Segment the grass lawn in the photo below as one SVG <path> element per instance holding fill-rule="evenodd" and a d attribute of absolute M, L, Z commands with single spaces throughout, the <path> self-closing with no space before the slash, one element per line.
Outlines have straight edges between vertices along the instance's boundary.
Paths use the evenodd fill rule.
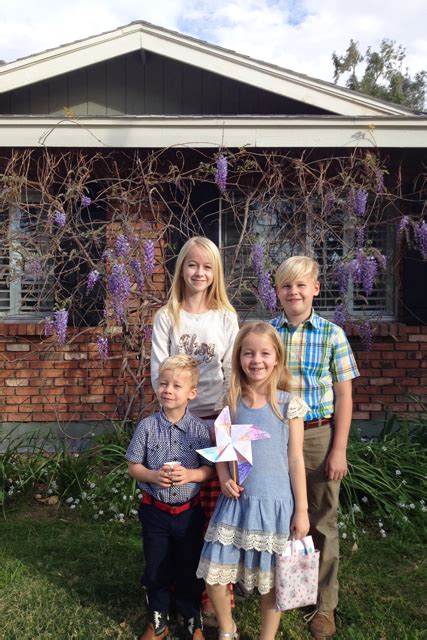
<path fill-rule="evenodd" d="M 145 602 L 138 582 L 142 560 L 142 555 L 138 524 L 111 524 L 91 523 L 77 518 L 66 509 L 57 513 L 41 507 L 14 513 L 0 523 L 0 637 L 4 640 L 68 640 L 72 639 L 91 640 L 110 638 L 133 639 L 143 631 L 145 622 Z M 336 639 L 381 640 L 414 640 L 426 638 L 425 605 L 426 570 L 422 541 L 408 533 L 406 537 L 401 534 L 378 539 L 374 534 L 364 536 L 356 553 L 352 553 L 350 544 L 346 540 L 342 546 L 341 597 L 337 618 L 339 630 Z M 256 639 L 259 621 L 257 597 L 253 597 L 237 607 L 236 615 L 243 640 Z M 283 615 L 278 638 L 300 640 L 312 637 L 306 632 L 301 610 Z M 207 638 L 217 638 L 211 631 Z"/>

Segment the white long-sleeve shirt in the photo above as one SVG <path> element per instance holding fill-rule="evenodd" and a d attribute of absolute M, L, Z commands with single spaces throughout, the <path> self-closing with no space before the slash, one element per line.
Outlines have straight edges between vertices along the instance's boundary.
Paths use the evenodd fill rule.
<path fill-rule="evenodd" d="M 227 309 L 210 310 L 204 313 L 194 314 L 181 310 L 179 327 L 173 328 L 169 313 L 163 307 L 155 316 L 153 325 L 151 359 L 151 379 L 153 388 L 157 389 L 160 364 L 166 357 L 181 354 L 192 356 L 198 362 L 200 374 L 197 397 L 189 403 L 190 412 L 198 416 L 206 416 L 214 414 L 222 408 L 224 396 L 228 389 L 231 369 L 231 357 L 234 341 L 239 328 L 237 315 Z"/>

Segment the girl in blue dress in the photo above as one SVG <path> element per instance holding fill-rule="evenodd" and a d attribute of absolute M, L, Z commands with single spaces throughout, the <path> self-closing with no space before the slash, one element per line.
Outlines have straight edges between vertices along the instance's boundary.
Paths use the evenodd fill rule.
<path fill-rule="evenodd" d="M 308 534 L 309 526 L 303 448 L 303 418 L 309 407 L 300 399 L 292 396 L 287 390 L 290 386 L 290 376 L 285 363 L 284 347 L 279 335 L 271 325 L 263 322 L 246 323 L 237 335 L 233 351 L 229 401 L 233 422 L 237 424 L 252 424 L 270 434 L 271 438 L 252 442 L 253 468 L 241 486 L 232 479 L 228 463 L 216 464 L 222 492 L 218 500 L 207 531 L 197 574 L 206 581 L 207 589 L 219 623 L 219 640 L 232 640 L 239 637 L 232 616 L 227 584 L 239 582 L 249 591 L 257 587 L 261 597 L 261 640 L 274 640 L 280 621 L 280 615 L 275 606 L 275 553 L 282 554 L 291 535 L 298 540 Z"/>

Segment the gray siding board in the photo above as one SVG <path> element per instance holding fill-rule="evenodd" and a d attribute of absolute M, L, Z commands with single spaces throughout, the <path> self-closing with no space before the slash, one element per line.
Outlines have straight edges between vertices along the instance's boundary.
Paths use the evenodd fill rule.
<path fill-rule="evenodd" d="M 239 113 L 238 109 L 239 105 L 239 97 L 238 84 L 233 81 L 229 79 L 223 78 L 221 84 L 221 112 L 225 115 L 230 115 Z"/>
<path fill-rule="evenodd" d="M 68 85 L 68 79 L 66 75 L 61 75 L 50 80 L 48 84 L 49 96 L 49 113 L 53 115 L 65 115 L 65 108 L 69 108 Z"/>
<path fill-rule="evenodd" d="M 146 58 L 145 76 L 146 80 L 145 87 L 145 114 L 151 115 L 152 114 L 160 115 L 164 114 L 164 70 L 163 59 L 159 56 L 147 53 Z"/>
<path fill-rule="evenodd" d="M 106 78 L 107 92 L 107 115 L 123 115 L 126 111 L 125 78 L 125 65 L 123 56 L 109 60 L 106 64 L 107 70 Z"/>
<path fill-rule="evenodd" d="M 202 72 L 202 93 L 201 98 L 202 114 L 207 115 L 211 115 L 221 113 L 221 84 L 222 80 L 220 76 L 214 74 L 209 72 Z"/>
<path fill-rule="evenodd" d="M 182 113 L 183 91 L 183 66 L 177 61 L 166 59 L 164 63 L 164 113 L 170 115 L 178 115 Z"/>
<path fill-rule="evenodd" d="M 30 86 L 30 113 L 39 115 L 44 114 L 49 112 L 49 86 L 44 83 L 37 83 Z"/>
<path fill-rule="evenodd" d="M 87 80 L 87 73 L 85 68 L 72 73 L 68 75 L 69 109 L 77 115 L 87 115 L 88 111 Z"/>
<path fill-rule="evenodd" d="M 103 115 L 107 115 L 107 85 L 106 66 L 104 62 L 87 68 L 88 105 L 88 115 L 92 116 Z"/>
<path fill-rule="evenodd" d="M 11 112 L 15 114 L 22 115 L 28 115 L 30 112 L 30 97 L 28 88 L 26 87 L 11 92 Z"/>
<path fill-rule="evenodd" d="M 202 114 L 202 109 L 201 99 L 202 91 L 202 70 L 189 66 L 184 67 L 183 80 L 183 89 L 182 114 L 185 115 Z"/>
<path fill-rule="evenodd" d="M 133 115 L 137 115 L 145 113 L 145 95 L 145 66 L 143 63 L 140 51 L 131 54 L 126 57 L 126 114 Z"/>

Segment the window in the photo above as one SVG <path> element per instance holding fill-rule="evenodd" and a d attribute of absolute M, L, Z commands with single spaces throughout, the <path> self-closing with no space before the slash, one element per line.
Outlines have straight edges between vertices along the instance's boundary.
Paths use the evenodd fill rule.
<path fill-rule="evenodd" d="M 252 202 L 246 214 L 236 201 L 227 207 L 223 201 L 220 208 L 221 230 L 221 240 L 224 251 L 224 264 L 229 293 L 238 311 L 248 317 L 271 317 L 270 313 L 261 306 L 255 294 L 257 282 L 252 269 L 250 254 L 252 246 L 257 243 L 263 247 L 267 265 L 273 275 L 280 262 L 293 255 L 304 254 L 315 256 L 321 268 L 321 292 L 316 301 L 316 310 L 328 317 L 332 317 L 340 295 L 333 273 L 334 265 L 353 249 L 355 229 L 344 212 L 337 205 L 328 216 L 326 226 L 321 216 L 320 205 L 314 199 L 298 203 L 293 199 L 289 200 L 279 199 L 266 202 Z M 386 274 L 380 274 L 373 292 L 367 300 L 363 292 L 350 284 L 347 300 L 347 306 L 352 316 L 362 315 L 366 310 L 370 316 L 391 319 L 395 316 L 394 286 L 392 270 L 388 269 Z M 394 248 L 394 227 L 382 218 L 379 207 L 370 207 L 366 224 L 366 241 L 381 251 L 391 264 Z"/>
<path fill-rule="evenodd" d="M 28 197 L 28 203 L 26 207 L 11 206 L 0 211 L 0 318 L 9 320 L 27 318 L 35 319 L 43 317 L 53 308 L 53 297 L 51 264 L 43 256 L 48 253 L 49 243 L 42 231 L 40 223 L 40 208 L 37 203 L 38 199 L 36 194 Z"/>

